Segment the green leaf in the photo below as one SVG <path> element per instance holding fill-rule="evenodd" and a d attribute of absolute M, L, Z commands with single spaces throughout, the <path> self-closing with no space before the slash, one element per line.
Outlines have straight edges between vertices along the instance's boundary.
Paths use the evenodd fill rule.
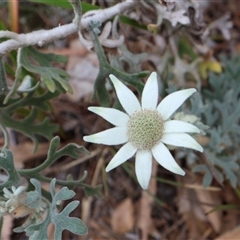
<path fill-rule="evenodd" d="M 79 201 L 73 201 L 67 205 L 61 213 L 55 215 L 52 220 L 55 226 L 54 239 L 57 240 L 62 240 L 62 233 L 65 229 L 75 234 L 79 235 L 83 235 L 87 234 L 88 231 L 86 226 L 85 225 L 80 219 L 73 217 L 69 217 L 68 215 L 75 209 L 76 209 L 79 204 Z"/>
<path fill-rule="evenodd" d="M 213 208 L 213 209 L 206 213 L 206 215 L 207 215 L 213 212 L 218 211 L 234 210 L 238 210 L 240 209 L 239 205 L 229 204 L 225 204 L 227 205 L 220 205 Z"/>
<path fill-rule="evenodd" d="M 90 154 L 89 153 L 84 147 L 74 143 L 70 143 L 68 144 L 56 152 L 54 158 L 59 158 L 61 156 L 66 155 L 64 156 L 69 156 L 73 158 L 78 158 L 79 156 L 79 151 L 80 151 L 86 154 Z"/>
<path fill-rule="evenodd" d="M 50 143 L 50 147 L 49 147 L 47 159 L 49 160 L 50 159 L 57 158 L 56 156 L 55 158 L 56 151 L 57 153 L 57 149 L 59 146 L 60 142 L 60 138 L 57 136 L 53 138 Z"/>
<path fill-rule="evenodd" d="M 184 39 L 180 39 L 178 43 L 178 52 L 181 59 L 183 59 L 186 55 L 190 57 L 193 62 L 197 57 L 198 59 L 198 54 L 195 53 L 190 42 L 185 38 Z"/>
<path fill-rule="evenodd" d="M 202 117 L 210 128 L 205 130 L 210 140 L 205 147 L 204 152 L 206 159 L 206 163 L 204 164 L 198 165 L 193 168 L 193 171 L 200 171 L 205 173 L 203 180 L 204 185 L 207 186 L 211 184 L 214 177 L 220 185 L 226 180 L 230 183 L 233 188 L 237 187 L 239 180 L 239 168 L 240 164 L 239 157 L 240 127 L 239 129 L 240 115 L 240 87 L 239 83 L 240 79 L 240 57 L 235 55 L 230 58 L 225 55 L 220 57 L 220 61 L 216 66 L 216 62 L 206 62 L 219 74 L 209 73 L 208 78 L 208 85 L 204 88 L 199 96 L 201 103 L 197 107 L 196 103 L 192 108 L 192 112 Z"/>
<path fill-rule="evenodd" d="M 35 179 L 30 179 L 30 181 L 35 187 L 35 191 L 29 191 L 27 194 L 27 196 L 25 200 L 24 205 L 25 205 L 31 208 L 35 209 L 40 206 L 41 200 L 42 199 L 41 186 L 40 182 Z"/>
<path fill-rule="evenodd" d="M 54 239 L 57 240 L 61 240 L 62 238 L 62 231 L 66 229 L 76 234 L 81 235 L 86 234 L 87 232 L 87 228 L 83 222 L 79 219 L 72 217 L 67 216 L 79 205 L 79 201 L 74 201 L 70 203 L 65 207 L 61 213 L 57 213 L 57 207 L 59 200 L 62 200 L 62 198 L 68 199 L 73 197 L 73 191 L 69 190 L 66 187 L 61 189 L 56 195 L 55 191 L 55 187 L 56 179 L 53 179 L 50 184 L 50 191 L 52 196 L 51 211 L 51 219 L 55 226 Z"/>
<path fill-rule="evenodd" d="M 123 15 L 120 16 L 120 21 L 125 24 L 129 25 L 133 27 L 145 30 L 147 30 L 147 26 L 143 24 L 142 24 L 135 20 Z"/>
<path fill-rule="evenodd" d="M 46 4 L 59 7 L 71 9 L 72 7 L 70 3 L 69 4 L 68 0 L 55 1 L 51 0 L 28 0 L 31 2 Z M 83 12 L 86 12 L 92 10 L 100 9 L 100 7 L 98 6 L 83 2 L 82 1 L 82 6 Z"/>
<path fill-rule="evenodd" d="M 7 30 L 7 29 L 3 22 L 1 20 L 0 22 L 0 30 Z"/>
<path fill-rule="evenodd" d="M 60 142 L 60 138 L 57 136 L 51 140 L 48 152 L 47 158 L 43 163 L 36 167 L 31 169 L 23 170 L 19 170 L 18 172 L 22 178 L 23 177 L 24 177 L 28 179 L 33 178 L 35 178 L 41 181 L 48 182 L 50 182 L 52 179 L 48 177 L 43 176 L 40 172 L 41 172 L 46 169 L 63 156 L 69 156 L 73 158 L 78 158 L 79 156 L 79 152 L 81 152 L 85 154 L 89 154 L 89 153 L 84 147 L 74 143 L 70 143 L 63 147 L 58 150 L 57 150 L 59 146 Z M 88 188 L 91 189 L 92 187 L 84 183 L 85 179 L 86 181 L 87 173 L 85 170 L 81 179 L 75 180 L 70 179 L 64 180 L 57 180 L 57 184 L 62 186 L 66 186 L 72 189 L 76 187 Z M 44 193 L 44 196 L 48 199 L 49 199 L 49 195 Z"/>
<path fill-rule="evenodd" d="M 128 74 L 123 71 L 119 70 L 118 65 L 116 68 L 111 66 L 108 62 L 105 55 L 104 51 L 100 43 L 96 33 L 92 30 L 98 25 L 98 22 L 91 22 L 88 29 L 89 31 L 90 36 L 93 42 L 95 51 L 96 51 L 99 60 L 100 66 L 100 70 L 94 84 L 94 93 L 92 97 L 92 99 L 98 98 L 97 99 L 100 103 L 100 105 L 105 106 L 109 106 L 110 101 L 110 97 L 107 89 L 105 85 L 105 81 L 107 77 L 111 74 L 115 75 L 117 78 L 121 80 L 134 86 L 138 91 L 140 94 L 142 91 L 144 85 L 140 78 L 149 74 L 149 72 L 145 71 L 138 73 L 133 73 Z M 139 62 L 142 57 L 144 57 L 142 54 L 138 55 L 136 61 L 131 60 L 129 59 L 134 58 L 130 53 L 127 60 L 129 63 L 130 61 L 133 67 L 134 63 Z"/>
<path fill-rule="evenodd" d="M 102 198 L 103 196 L 103 195 L 100 191 L 102 187 L 102 185 L 99 185 L 95 187 L 90 187 L 92 186 L 85 185 L 84 191 L 87 196 L 97 196 L 98 198 Z"/>
<path fill-rule="evenodd" d="M 53 93 L 46 91 L 46 92 L 39 96 L 33 97 L 33 93 L 30 93 L 24 98 L 15 102 L 15 103 L 7 107 L 8 110 L 10 111 L 14 111 L 19 108 L 25 107 L 30 105 L 31 106 L 38 108 L 44 111 L 50 110 L 49 109 L 49 105 L 48 101 L 56 97 L 61 93 L 57 91 L 56 91 Z"/>
<path fill-rule="evenodd" d="M 39 219 L 30 218 L 24 223 L 22 227 L 15 228 L 13 232 L 21 232 L 25 231 L 27 236 L 32 240 L 44 239 L 48 239 L 47 232 L 48 227 L 51 222 L 55 225 L 54 240 L 62 240 L 62 233 L 65 229 L 79 235 L 87 234 L 87 228 L 83 222 L 79 219 L 74 217 L 69 217 L 69 214 L 79 205 L 79 201 L 73 201 L 66 206 L 59 214 L 58 209 L 59 201 L 66 200 L 71 198 L 76 194 L 71 190 L 66 187 L 64 187 L 56 193 L 55 190 L 56 179 L 52 179 L 50 185 L 50 189 L 52 200 L 52 202 L 48 203 L 49 205 L 45 219 L 40 222 L 38 221 L 43 218 L 40 215 Z M 38 194 L 38 198 L 42 199 L 40 183 L 36 179 L 31 179 L 32 184 L 35 186 L 36 190 L 29 193 L 27 199 L 29 205 L 36 206 L 40 206 L 36 204 L 37 199 L 36 197 Z"/>
<path fill-rule="evenodd" d="M 41 80 L 46 86 L 50 92 L 55 92 L 56 88 L 55 83 L 53 82 L 58 82 L 66 92 L 73 93 L 73 91 L 67 80 L 69 76 L 64 70 L 57 68 L 52 67 L 51 62 L 57 62 L 61 63 L 67 61 L 67 58 L 63 56 L 57 55 L 50 53 L 46 54 L 38 51 L 35 48 L 31 47 L 25 47 L 27 48 L 22 48 L 19 52 L 19 64 L 23 66 L 27 71 L 40 75 Z M 33 59 L 36 64 L 34 66 L 33 61 Z"/>
<path fill-rule="evenodd" d="M 55 6 L 66 8 L 72 9 L 70 8 L 72 8 L 70 2 L 69 4 L 68 0 L 55 1 L 49 0 L 29 0 L 30 2 L 39 3 L 46 4 L 50 5 Z"/>
<path fill-rule="evenodd" d="M 4 126 L 9 127 L 24 134 L 30 138 L 34 142 L 35 148 L 36 150 L 38 142 L 36 135 L 40 135 L 50 140 L 52 137 L 54 132 L 58 131 L 58 126 L 54 124 L 52 124 L 48 118 L 45 118 L 41 123 L 35 124 L 33 123 L 36 118 L 37 114 L 37 111 L 34 107 L 31 112 L 27 117 L 22 120 L 16 120 L 12 118 L 4 112 L 2 114 L 1 122 Z"/>
<path fill-rule="evenodd" d="M 56 86 L 54 82 L 51 77 L 47 77 L 47 75 L 43 80 L 44 83 L 49 90 L 51 92 L 55 92 L 56 88 Z"/>
<path fill-rule="evenodd" d="M 48 239 L 47 230 L 50 223 L 51 223 L 50 212 L 48 212 L 46 217 L 45 218 L 42 222 L 36 224 L 32 224 L 25 228 L 26 235 L 30 237 L 29 239 L 31 240 Z M 21 228 L 18 228 L 13 230 L 16 232 L 20 232 L 21 230 Z"/>
<path fill-rule="evenodd" d="M 75 192 L 71 190 L 70 191 L 67 187 L 63 187 L 59 192 L 55 194 L 55 199 L 58 201 L 62 201 L 70 199 L 74 197 L 75 196 Z"/>
<path fill-rule="evenodd" d="M 6 77 L 5 70 L 2 58 L 4 57 L 0 57 L 0 97 L 8 91 L 8 85 L 7 87 Z"/>
<path fill-rule="evenodd" d="M 4 187 L 9 188 L 13 186 L 18 187 L 20 182 L 20 177 L 14 166 L 13 156 L 11 151 L 7 149 L 2 149 L 0 155 L 0 166 L 7 172 L 8 176 L 8 180 L 0 185 L 0 191 L 2 191 Z"/>

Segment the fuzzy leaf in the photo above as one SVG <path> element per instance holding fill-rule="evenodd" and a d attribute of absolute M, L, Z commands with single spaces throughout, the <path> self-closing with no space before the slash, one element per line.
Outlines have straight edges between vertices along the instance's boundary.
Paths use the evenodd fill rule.
<path fill-rule="evenodd" d="M 0 96 L 1 96 L 8 91 L 7 83 L 6 81 L 6 77 L 4 65 L 2 59 L 3 57 L 0 56 Z"/>
<path fill-rule="evenodd" d="M 79 151 L 80 151 L 86 154 L 90 154 L 89 153 L 84 147 L 74 143 L 70 143 L 58 150 L 57 149 L 59 145 L 60 141 L 59 137 L 57 136 L 53 138 L 50 144 L 47 160 L 50 161 L 50 160 L 53 161 L 63 156 L 69 156 L 74 158 L 78 158 L 79 156 Z"/>
<path fill-rule="evenodd" d="M 62 201 L 70 199 L 75 196 L 75 195 L 74 191 L 70 190 L 66 187 L 63 187 L 59 192 L 55 194 L 55 197 L 56 201 Z"/>
<path fill-rule="evenodd" d="M 58 82 L 66 92 L 73 93 L 72 89 L 67 80 L 69 76 L 68 75 L 64 70 L 52 67 L 51 62 L 66 62 L 66 58 L 64 56 L 56 55 L 51 53 L 47 54 L 39 52 L 35 48 L 31 47 L 25 47 L 27 48 L 22 48 L 19 53 L 20 55 L 19 59 L 20 61 L 19 62 L 24 68 L 30 72 L 40 75 L 40 78 L 43 83 L 45 83 L 46 87 L 48 88 L 50 92 L 54 92 L 56 89 L 55 82 Z M 34 59 L 35 65 L 33 63 L 32 59 Z"/>
<path fill-rule="evenodd" d="M 75 194 L 75 193 L 67 188 L 62 188 L 56 195 L 55 191 L 55 187 L 56 179 L 53 179 L 50 184 L 50 189 L 52 197 L 52 201 L 50 209 L 51 209 L 51 220 L 54 224 L 55 226 L 54 239 L 57 240 L 61 240 L 62 238 L 62 231 L 66 229 L 76 234 L 81 235 L 86 234 L 87 232 L 87 228 L 83 222 L 79 219 L 73 217 L 69 217 L 69 214 L 79 205 L 79 201 L 74 201 L 68 204 L 61 213 L 57 213 L 57 206 L 59 202 L 62 198 L 67 199 L 72 198 Z"/>
<path fill-rule="evenodd" d="M 79 201 L 73 201 L 67 205 L 61 213 L 55 215 L 53 219 L 53 222 L 55 226 L 55 230 L 54 235 L 55 240 L 61 240 L 62 238 L 62 231 L 66 229 L 71 232 L 78 235 L 83 235 L 87 234 L 87 228 L 83 222 L 79 219 L 74 217 L 69 217 L 69 214 L 79 205 Z"/>
<path fill-rule="evenodd" d="M 38 142 L 37 138 L 36 137 L 37 134 L 42 136 L 46 138 L 47 139 L 51 139 L 53 133 L 57 131 L 58 130 L 58 126 L 54 124 L 50 123 L 49 119 L 45 118 L 41 123 L 37 124 L 33 123 L 37 116 L 37 110 L 34 108 L 27 117 L 22 120 L 16 120 L 12 118 L 9 116 L 4 112 L 2 116 L 2 124 L 7 127 L 9 127 L 24 134 L 30 138 L 31 138 L 34 143 L 36 149 Z"/>
<path fill-rule="evenodd" d="M 129 51 L 125 45 L 123 45 L 119 47 L 119 48 L 122 54 L 119 56 L 112 57 L 110 58 L 111 66 L 122 71 L 124 71 L 123 65 L 126 64 L 128 65 L 129 73 L 133 73 L 140 72 L 141 70 L 141 63 L 147 58 L 148 54 L 146 53 L 134 54 Z M 122 79 L 123 81 L 126 79 Z"/>
<path fill-rule="evenodd" d="M 239 156 L 240 132 L 239 124 L 240 120 L 240 87 L 239 83 L 240 79 L 240 56 L 234 56 L 230 59 L 223 56 L 221 59 L 221 65 L 225 67 L 220 74 L 209 73 L 209 85 L 198 97 L 199 104 L 192 98 L 195 102 L 192 108 L 192 112 L 201 115 L 202 119 L 205 119 L 206 123 L 210 128 L 205 130 L 210 140 L 205 148 L 204 153 L 210 165 L 202 164 L 198 165 L 193 168 L 193 171 L 201 172 L 205 173 L 203 180 L 204 186 L 209 186 L 214 178 L 221 184 L 224 180 L 228 180 L 232 187 L 236 187 L 240 177 L 239 172 L 240 158 Z M 220 73 L 220 67 L 215 69 L 215 71 Z"/>
<path fill-rule="evenodd" d="M 8 175 L 8 180 L 0 185 L 0 191 L 2 191 L 4 187 L 9 188 L 13 186 L 18 187 L 20 182 L 20 177 L 14 166 L 13 156 L 11 151 L 7 149 L 2 149 L 0 155 L 0 166 L 5 170 Z"/>
<path fill-rule="evenodd" d="M 26 231 L 26 235 L 30 237 L 28 238 L 31 240 L 45 239 L 48 239 L 47 232 L 48 227 L 51 221 L 50 214 L 50 212 L 48 212 L 46 218 L 41 222 L 36 224 L 32 224 L 28 226 L 25 230 Z M 18 229 L 14 229 L 14 230 L 16 233 Z"/>
<path fill-rule="evenodd" d="M 98 197 L 98 198 L 102 198 L 103 196 L 103 195 L 100 191 L 100 190 L 102 186 L 103 185 L 99 185 L 95 187 L 85 186 L 84 191 L 85 192 L 87 196 L 94 196 L 94 195 Z"/>
<path fill-rule="evenodd" d="M 62 212 L 58 213 L 58 209 L 59 201 L 66 200 L 72 198 L 75 194 L 71 189 L 70 191 L 67 187 L 63 187 L 57 194 L 55 191 L 55 187 L 56 179 L 52 179 L 50 186 L 50 190 L 52 198 L 52 202 L 49 205 L 45 219 L 39 223 L 29 221 L 27 226 L 23 227 L 18 228 L 13 230 L 16 232 L 26 231 L 26 235 L 32 240 L 44 239 L 48 239 L 47 232 L 48 227 L 51 222 L 55 225 L 54 240 L 62 240 L 62 231 L 66 229 L 78 235 L 82 235 L 87 233 L 87 228 L 83 222 L 79 219 L 74 217 L 69 217 L 69 214 L 79 205 L 79 201 L 73 201 L 64 208 Z M 36 192 L 40 194 L 39 190 L 40 184 L 37 180 L 31 179 L 31 183 L 32 182 L 36 188 Z"/>
<path fill-rule="evenodd" d="M 35 209 L 33 208 L 37 208 L 40 205 L 42 196 L 41 191 L 41 186 L 40 182 L 35 179 L 30 179 L 30 181 L 35 187 L 35 191 L 31 191 L 27 193 L 27 198 L 26 196 L 25 202 L 24 204 L 29 207 Z"/>

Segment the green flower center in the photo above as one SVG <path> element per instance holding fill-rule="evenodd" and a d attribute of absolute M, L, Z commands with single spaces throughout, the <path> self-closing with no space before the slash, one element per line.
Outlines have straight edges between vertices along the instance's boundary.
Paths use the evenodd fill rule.
<path fill-rule="evenodd" d="M 128 126 L 127 135 L 129 139 L 129 140 L 133 145 L 135 147 L 139 150 L 144 150 L 142 151 L 150 150 L 159 143 L 162 137 L 163 136 L 164 124 L 163 120 L 161 116 L 158 112 L 154 110 L 144 109 L 144 110 L 136 112 L 131 116 L 128 122 Z"/>

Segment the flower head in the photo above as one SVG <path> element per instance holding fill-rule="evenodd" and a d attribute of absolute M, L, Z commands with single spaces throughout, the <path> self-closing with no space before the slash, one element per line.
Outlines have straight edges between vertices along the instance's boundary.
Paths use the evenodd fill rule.
<path fill-rule="evenodd" d="M 17 189 L 15 186 L 12 186 L 11 191 L 6 188 L 3 188 L 3 195 L 5 199 L 5 201 L 1 201 L 0 204 L 0 217 L 4 216 L 5 215 L 10 214 L 15 218 L 22 217 L 28 214 L 29 214 L 29 212 L 28 208 L 24 206 L 24 202 L 27 195 L 25 190 L 27 189 L 23 186 L 19 186 Z"/>
<path fill-rule="evenodd" d="M 3 189 L 5 199 L 10 199 L 6 201 L 6 207 L 9 207 L 10 211 L 10 212 L 17 207 L 23 204 L 26 197 L 25 187 L 24 186 L 20 186 L 17 188 L 14 186 L 12 186 L 12 192 L 6 188 Z"/>
<path fill-rule="evenodd" d="M 192 88 L 175 92 L 169 95 L 165 98 L 157 105 L 158 97 L 158 86 L 157 75 L 154 71 L 148 79 L 145 85 L 142 95 L 141 104 L 131 90 L 129 89 L 113 75 L 109 75 L 113 84 L 120 102 L 126 113 L 112 108 L 96 107 L 89 107 L 88 109 L 102 117 L 116 126 L 112 128 L 89 136 L 84 137 L 84 141 L 101 144 L 110 145 L 124 144 L 109 163 L 105 170 L 108 172 L 126 161 L 136 154 L 136 158 L 135 169 L 137 178 L 142 188 L 147 189 L 151 175 L 152 167 L 152 157 L 154 157 L 158 163 L 166 169 L 177 174 L 184 175 L 185 173 L 179 166 L 174 159 L 165 144 L 174 146 L 190 148 L 202 152 L 202 148 L 188 133 L 200 133 L 200 130 L 192 124 L 177 120 L 171 120 L 170 118 L 175 111 L 182 105 L 184 101 L 192 95 L 197 90 Z"/>

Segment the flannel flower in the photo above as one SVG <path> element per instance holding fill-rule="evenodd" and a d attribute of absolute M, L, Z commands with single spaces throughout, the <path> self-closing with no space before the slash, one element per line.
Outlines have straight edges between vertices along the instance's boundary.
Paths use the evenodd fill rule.
<path fill-rule="evenodd" d="M 200 133 L 200 129 L 189 123 L 177 120 L 171 120 L 170 118 L 175 111 L 182 105 L 184 101 L 192 95 L 197 90 L 192 88 L 184 90 L 177 91 L 167 96 L 157 105 L 158 99 L 158 87 L 157 74 L 153 72 L 148 79 L 143 90 L 141 104 L 131 90 L 127 88 L 124 84 L 113 75 L 109 75 L 112 82 L 119 100 L 126 113 L 112 108 L 96 107 L 89 107 L 88 109 L 102 117 L 116 127 L 88 136 L 83 137 L 85 141 L 98 144 L 113 145 L 124 144 L 112 159 L 106 168 L 107 172 L 115 168 L 129 159 L 136 153 L 135 171 L 138 181 L 143 189 L 147 189 L 150 181 L 152 169 L 152 157 L 154 157 L 159 164 L 166 169 L 176 174 L 185 175 L 185 172 L 181 169 L 172 156 L 165 144 L 173 146 L 184 147 L 189 148 L 203 152 L 203 148 L 187 133 Z"/>

